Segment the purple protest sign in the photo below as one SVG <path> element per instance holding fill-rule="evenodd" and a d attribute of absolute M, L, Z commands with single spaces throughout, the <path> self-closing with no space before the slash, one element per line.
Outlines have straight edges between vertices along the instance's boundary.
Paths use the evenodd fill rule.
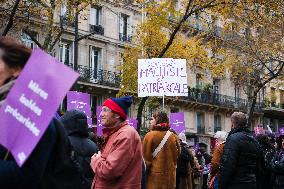
<path fill-rule="evenodd" d="M 200 149 L 199 144 L 200 143 L 196 143 L 194 147 L 195 152 L 196 152 Z"/>
<path fill-rule="evenodd" d="M 69 110 L 76 109 L 81 111 L 85 113 L 87 116 L 88 127 L 91 128 L 92 126 L 91 108 L 90 105 L 90 95 L 86 93 L 84 93 L 73 91 L 69 91 L 67 94 L 67 110 Z"/>
<path fill-rule="evenodd" d="M 66 93 L 78 77 L 80 75 L 63 64 L 59 63 L 56 59 L 39 49 L 33 51 L 31 56 L 18 79 L 7 97 L 0 110 L 0 120 L 1 126 L 0 139 L 0 143 L 6 147 L 11 152 L 19 166 L 22 166 L 29 156 L 44 133 L 56 111 L 60 103 L 63 99 Z"/>
<path fill-rule="evenodd" d="M 131 119 L 133 118 L 127 120 L 127 121 L 129 125 L 135 128 L 136 131 L 137 129 L 137 125 L 138 121 L 135 119 Z"/>
<path fill-rule="evenodd" d="M 102 106 L 97 106 L 96 112 L 97 120 L 97 136 L 102 136 L 103 133 L 102 130 L 101 118 L 100 114 L 102 110 Z"/>
<path fill-rule="evenodd" d="M 176 131 L 177 133 L 178 134 L 182 132 L 185 132 L 185 128 L 184 113 L 182 112 L 178 112 L 180 113 L 170 113 L 170 127 Z"/>
<path fill-rule="evenodd" d="M 283 135 L 284 133 L 284 127 L 280 127 L 282 128 L 279 128 L 279 133 Z"/>

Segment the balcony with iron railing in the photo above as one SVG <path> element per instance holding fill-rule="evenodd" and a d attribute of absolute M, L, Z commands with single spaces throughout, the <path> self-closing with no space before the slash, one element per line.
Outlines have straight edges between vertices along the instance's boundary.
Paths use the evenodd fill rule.
<path fill-rule="evenodd" d="M 91 25 L 90 23 L 89 28 L 90 32 L 98 35 L 104 35 L 104 29 L 102 25 Z"/>
<path fill-rule="evenodd" d="M 125 42 L 131 42 L 132 36 L 131 35 L 127 35 L 122 33 L 119 33 L 119 40 Z"/>
<path fill-rule="evenodd" d="M 210 104 L 219 106 L 227 108 L 236 109 L 243 110 L 241 111 L 246 111 L 247 109 L 247 100 L 235 97 L 219 94 L 209 91 L 204 91 L 200 89 L 196 88 L 189 88 L 187 97 L 182 97 L 185 99 L 183 100 L 193 101 L 206 104 Z M 256 103 L 254 112 L 261 112 L 263 107 L 263 104 L 261 103 Z"/>
<path fill-rule="evenodd" d="M 205 126 L 204 125 L 202 126 L 197 126 L 197 133 L 200 134 L 205 134 Z"/>
<path fill-rule="evenodd" d="M 284 109 L 284 103 L 268 102 L 270 103 L 266 103 L 265 106 L 267 108 L 271 108 Z"/>
<path fill-rule="evenodd" d="M 277 116 L 282 117 L 284 116 L 284 105 L 283 101 L 282 103 L 271 102 L 269 101 L 265 101 L 263 111 L 265 115 L 266 117 L 266 115 L 271 116 L 275 116 L 273 117 Z"/>
<path fill-rule="evenodd" d="M 106 86 L 112 87 L 119 88 L 121 79 L 120 78 L 120 74 L 115 72 L 110 71 L 101 69 L 94 70 L 94 69 L 88 66 L 78 65 L 78 67 L 77 71 L 80 75 L 80 80 L 89 82 Z M 74 68 L 72 63 L 68 63 L 70 64 L 65 64 L 68 66 L 72 68 L 72 69 Z"/>

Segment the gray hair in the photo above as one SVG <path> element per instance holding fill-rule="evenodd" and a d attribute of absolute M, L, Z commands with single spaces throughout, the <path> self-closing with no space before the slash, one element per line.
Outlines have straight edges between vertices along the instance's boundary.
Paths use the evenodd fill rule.
<path fill-rule="evenodd" d="M 228 132 L 222 131 L 217 131 L 215 135 L 214 134 L 214 138 L 218 139 L 222 141 L 226 141 L 227 133 Z"/>
<path fill-rule="evenodd" d="M 234 112 L 231 116 L 231 120 L 232 124 L 236 127 L 246 127 L 247 125 L 247 117 L 244 113 L 240 112 Z"/>

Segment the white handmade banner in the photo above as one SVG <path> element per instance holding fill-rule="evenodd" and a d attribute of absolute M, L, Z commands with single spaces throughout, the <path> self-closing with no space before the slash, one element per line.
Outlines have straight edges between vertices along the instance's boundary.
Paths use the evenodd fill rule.
<path fill-rule="evenodd" d="M 138 97 L 153 96 L 187 96 L 188 94 L 187 78 L 186 65 L 186 60 L 184 59 L 159 58 L 153 59 L 138 59 Z"/>

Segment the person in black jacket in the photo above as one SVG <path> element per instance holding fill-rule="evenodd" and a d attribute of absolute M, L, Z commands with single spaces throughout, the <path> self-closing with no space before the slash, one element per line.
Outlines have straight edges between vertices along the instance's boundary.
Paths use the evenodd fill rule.
<path fill-rule="evenodd" d="M 90 163 L 92 155 L 98 152 L 98 146 L 93 141 L 88 138 L 89 135 L 88 130 L 87 118 L 86 114 L 78 110 L 73 110 L 67 111 L 60 119 L 62 122 L 66 130 L 72 146 L 79 157 L 79 162 L 83 169 L 84 175 L 88 180 L 88 182 L 92 182 L 92 181 L 94 177 L 94 173 L 90 167 Z"/>
<path fill-rule="evenodd" d="M 205 165 L 203 169 L 203 178 L 202 189 L 207 189 L 208 187 L 208 178 L 210 170 L 210 165 L 212 157 L 212 156 L 207 153 L 207 145 L 203 143 L 199 143 L 200 151 L 202 155 L 203 156 L 205 161 Z"/>
<path fill-rule="evenodd" d="M 277 150 L 273 159 L 271 162 L 271 169 L 274 175 L 273 188 L 274 189 L 283 189 L 284 187 L 284 135 L 280 135 L 277 139 Z"/>
<path fill-rule="evenodd" d="M 186 137 L 184 133 L 180 133 L 178 136 L 179 138 L 181 149 L 181 153 L 178 158 L 177 162 L 176 177 L 176 188 L 179 189 L 188 188 L 192 188 L 192 181 L 188 179 L 189 177 L 189 166 L 188 168 L 191 158 L 192 158 L 187 149 L 187 144 Z"/>
<path fill-rule="evenodd" d="M 253 137 L 252 133 L 247 127 L 247 118 L 245 114 L 241 112 L 234 112 L 231 117 L 231 130 L 227 139 L 226 143 L 224 147 L 224 152 L 221 160 L 220 171 L 220 175 L 219 180 L 221 189 L 256 189 L 256 178 L 258 166 L 257 162 L 261 162 L 261 152 L 260 147 L 257 141 Z"/>
<path fill-rule="evenodd" d="M 273 185 L 273 177 L 272 172 L 270 166 L 272 160 L 275 154 L 275 152 L 274 143 L 275 143 L 274 136 L 270 134 L 260 134 L 256 136 L 256 139 L 259 143 L 262 151 L 263 160 L 262 158 L 262 168 L 258 175 L 259 177 L 259 181 L 257 182 L 258 188 L 259 189 L 264 189 L 273 188 L 272 183 Z M 273 141 L 274 139 L 274 142 L 271 142 Z"/>

